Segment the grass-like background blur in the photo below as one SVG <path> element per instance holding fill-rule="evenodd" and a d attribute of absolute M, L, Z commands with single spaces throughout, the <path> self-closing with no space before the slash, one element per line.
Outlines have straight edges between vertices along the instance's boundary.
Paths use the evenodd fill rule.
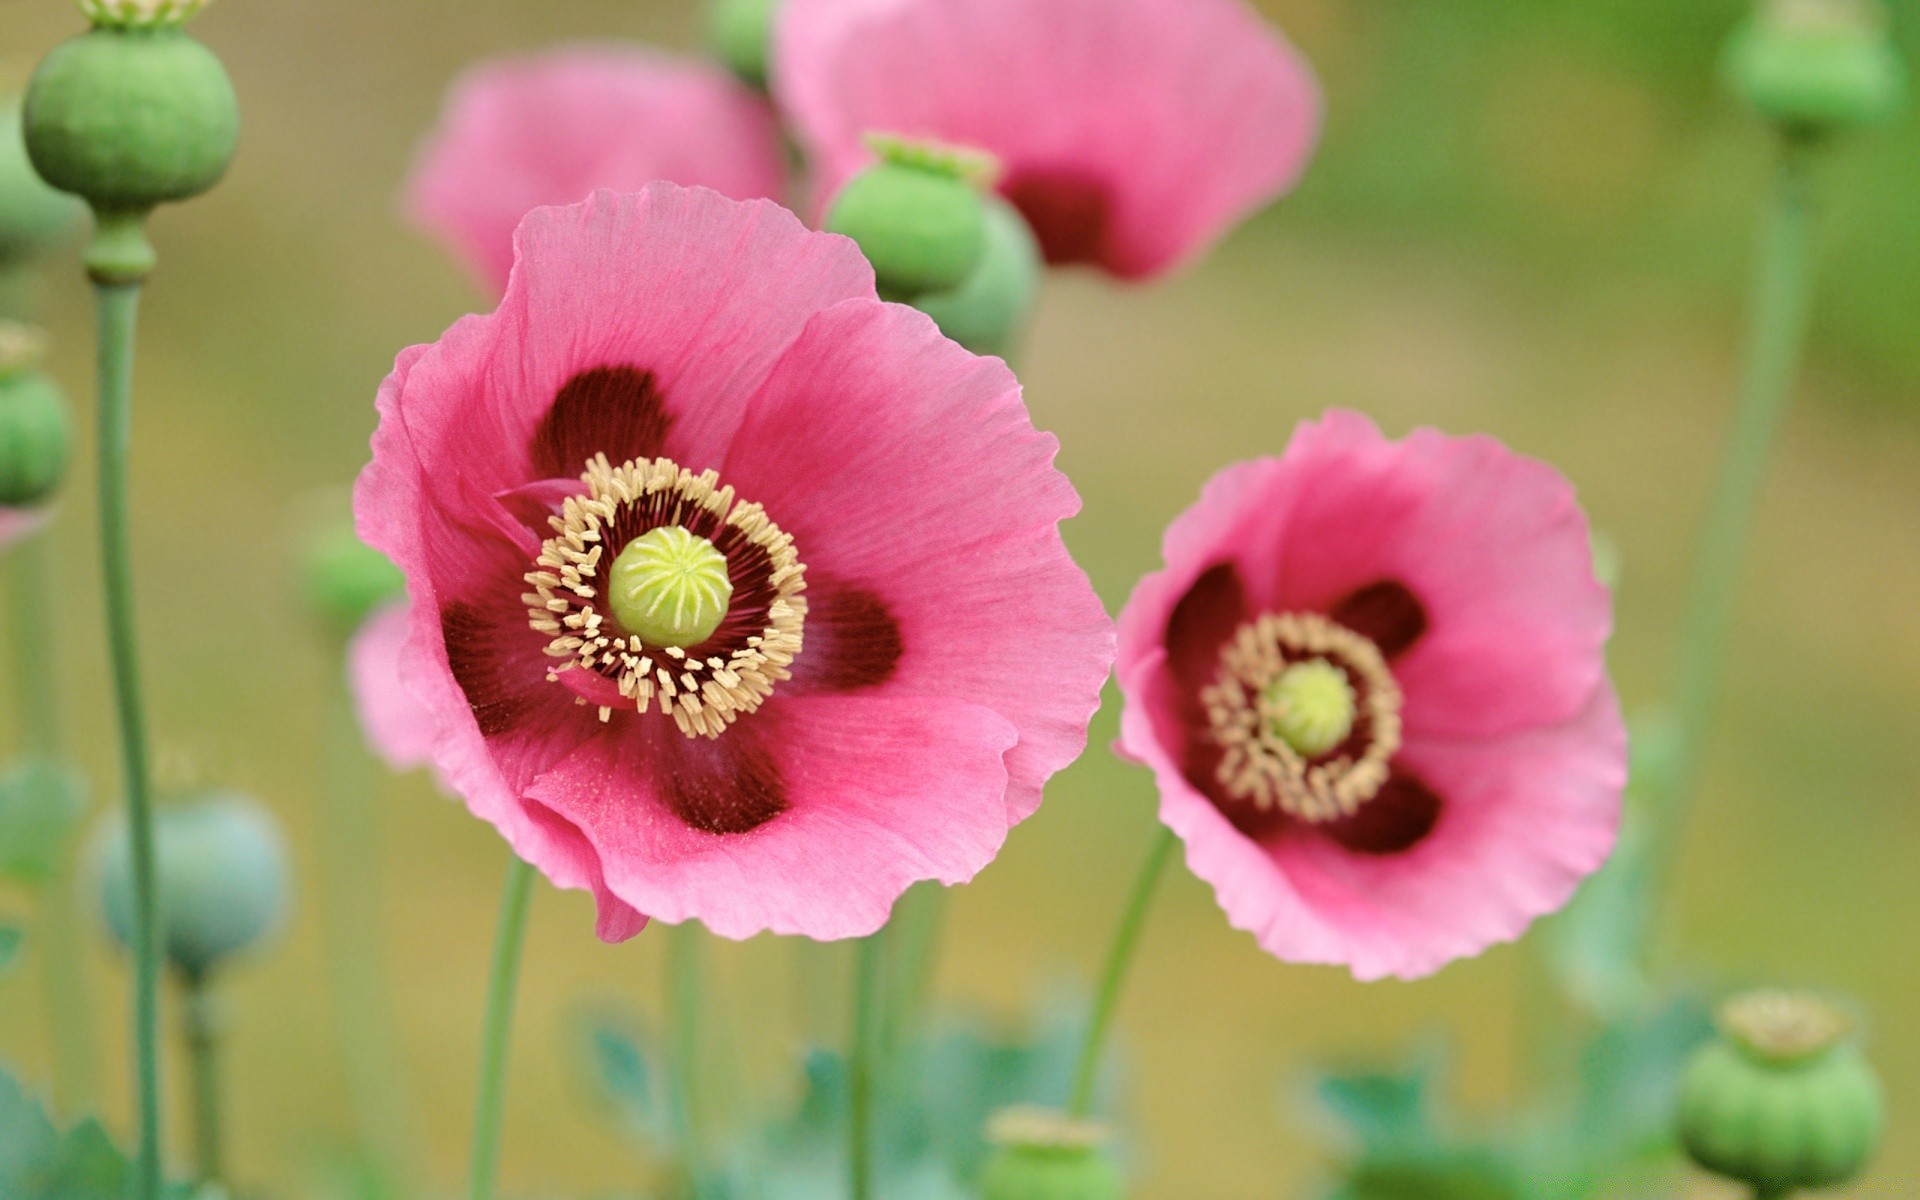
<path fill-rule="evenodd" d="M 1565 469 L 1624 560 L 1613 662 L 1631 712 L 1657 703 L 1668 681 L 1690 552 L 1728 412 L 1756 201 L 1769 165 L 1763 132 L 1716 87 L 1716 47 L 1745 0 L 1263 0 L 1320 71 L 1331 111 L 1322 150 L 1303 187 L 1180 280 L 1138 291 L 1075 275 L 1052 279 L 1022 372 L 1036 423 L 1057 433 L 1086 508 L 1067 536 L 1112 608 L 1157 560 L 1160 529 L 1225 461 L 1281 448 L 1295 422 L 1333 404 L 1359 407 L 1396 434 L 1418 424 L 1492 433 Z M 195 26 L 230 66 L 247 120 L 241 157 L 220 190 L 154 223 L 161 260 L 142 331 L 133 480 L 145 659 L 164 782 L 232 783 L 258 794 L 291 828 L 303 899 L 284 945 L 232 974 L 231 1143 L 239 1182 L 298 1180 L 349 1127 L 313 900 L 322 696 L 336 670 L 293 590 L 297 521 L 314 490 L 348 481 L 366 459 L 373 392 L 400 346 L 430 339 L 479 300 L 448 259 L 397 220 L 395 191 L 452 75 L 474 58 L 573 38 L 638 38 L 691 49 L 699 19 L 683 0 L 226 0 Z M 1912 865 L 1920 834 L 1920 126 L 1913 117 L 1835 153 L 1813 357 L 1761 513 L 1704 792 L 1682 856 L 1667 953 L 1706 986 L 1777 981 L 1827 987 L 1862 1001 L 1894 1113 L 1887 1149 L 1858 1196 L 1920 1196 L 1920 891 Z M 1529 954 L 1504 947 L 1418 984 L 1357 985 L 1337 970 L 1283 966 L 1226 926 L 1205 886 L 1180 873 L 1156 914 L 1120 1023 L 1146 1200 L 1250 1200 L 1299 1195 L 1323 1162 L 1299 1081 L 1317 1063 L 1383 1060 L 1436 1033 L 1453 1041 L 1462 1103 L 1495 1113 L 1536 1073 L 1522 1054 L 1529 1014 L 1556 1012 Z M 1155 822 L 1150 780 L 1110 758 L 1111 702 L 1087 753 L 978 882 L 958 894 L 937 985 L 942 1002 L 1015 1020 L 1033 1001 L 1089 976 Z M 415 1140 L 436 1184 L 458 1180 L 464 1159 L 488 944 L 506 854 L 493 833 L 417 776 L 389 784 L 380 813 L 390 875 L 384 913 Z M 612 998 L 658 1012 L 663 936 L 600 946 L 584 895 L 539 892 L 512 1065 L 505 1167 L 508 1191 L 531 1196 L 643 1185 L 653 1176 L 591 1104 L 570 1056 L 566 1016 L 585 1000 Z M 841 1036 L 841 1006 L 800 986 L 802 949 L 764 938 L 716 947 L 715 1058 L 760 1089 L 790 1086 L 799 1038 Z M 97 596 L 90 466 L 80 465 L 55 534 L 65 710 L 96 790 L 110 798 L 115 771 Z M 0 0 L 0 81 L 17 87 L 39 53 L 81 26 L 62 0 Z M 88 417 L 90 310 L 76 267 L 48 290 L 56 370 Z M 43 1079 L 50 1064 L 39 991 L 19 974 L 0 987 L 0 1055 Z M 111 1113 L 125 1115 L 125 967 L 100 950 L 94 999 Z M 1920 58 L 1920 13 L 1903 0 L 1895 14 L 1911 58 Z"/>

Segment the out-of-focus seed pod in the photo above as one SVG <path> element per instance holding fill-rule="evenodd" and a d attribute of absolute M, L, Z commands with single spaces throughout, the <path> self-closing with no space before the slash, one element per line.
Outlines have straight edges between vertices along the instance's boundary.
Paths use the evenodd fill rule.
<path fill-rule="evenodd" d="M 981 1173 L 980 1188 L 981 1200 L 1120 1200 L 1124 1193 L 1123 1175 L 1104 1146 L 1108 1136 L 1104 1126 L 1044 1109 L 1014 1108 L 997 1113 L 989 1124 L 988 1138 L 996 1147 Z"/>
<path fill-rule="evenodd" d="M 869 139 L 878 161 L 848 181 L 833 203 L 825 224 L 828 230 L 854 239 L 873 266 L 882 296 L 909 302 L 925 293 L 951 291 L 965 284 L 981 261 L 987 247 L 986 208 L 982 191 L 996 169 L 991 159 L 978 153 L 931 143 L 877 136 Z"/>
<path fill-rule="evenodd" d="M 1754 15 L 1735 32 L 1726 51 L 1725 70 L 1732 87 L 1756 109 L 1794 135 L 1813 136 L 1842 132 L 1884 121 L 1899 111 L 1906 89 L 1905 71 L 1889 32 L 1886 15 L 1875 0 L 1762 0 Z"/>

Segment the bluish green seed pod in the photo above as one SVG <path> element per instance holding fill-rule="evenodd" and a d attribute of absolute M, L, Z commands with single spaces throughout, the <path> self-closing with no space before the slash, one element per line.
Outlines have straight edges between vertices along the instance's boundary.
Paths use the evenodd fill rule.
<path fill-rule="evenodd" d="M 987 1134 L 997 1147 L 983 1168 L 979 1183 L 982 1200 L 1120 1200 L 1124 1193 L 1123 1175 L 1103 1146 L 1106 1139 L 1105 1127 L 1046 1110 L 1016 1107 L 994 1115 Z"/>
<path fill-rule="evenodd" d="M 1724 69 L 1731 86 L 1756 109 L 1794 135 L 1813 136 L 1841 132 L 1885 121 L 1899 110 L 1906 92 L 1905 71 L 1887 27 L 1886 15 L 1873 0 L 1763 0 L 1757 12 L 1735 32 L 1727 47 Z"/>
<path fill-rule="evenodd" d="M 278 824 L 256 802 L 234 793 L 216 793 L 187 803 L 159 808 L 155 813 L 155 840 L 162 945 L 169 961 L 184 974 L 201 977 L 235 955 L 255 947 L 282 926 L 287 908 L 288 864 Z M 96 847 L 100 892 L 109 929 L 123 945 L 131 945 L 134 916 L 131 858 L 125 821 L 114 822 Z"/>
<path fill-rule="evenodd" d="M 1885 1124 L 1879 1081 L 1850 1035 L 1850 1022 L 1835 1007 L 1810 997 L 1777 993 L 1757 993 L 1735 999 L 1721 1011 L 1719 1037 L 1699 1050 L 1689 1065 L 1683 1083 L 1679 1111 L 1680 1139 L 1693 1160 L 1707 1170 L 1751 1186 L 1761 1194 L 1785 1194 L 1795 1189 L 1831 1187 L 1854 1179 L 1870 1161 Z"/>
<path fill-rule="evenodd" d="M 971 152 L 931 144 L 879 137 L 869 139 L 880 159 L 846 184 L 827 215 L 826 229 L 854 238 L 873 266 L 882 296 L 907 302 L 929 292 L 945 292 L 961 287 L 974 272 L 987 248 L 986 209 L 981 185 L 994 171 L 991 160 Z"/>
<path fill-rule="evenodd" d="M 158 205 L 187 199 L 207 191 L 224 175 L 235 150 L 239 126 L 237 98 L 220 59 L 174 24 L 148 27 L 99 27 L 54 48 L 35 70 L 25 101 L 25 137 L 33 165 L 49 184 L 87 200 L 98 215 L 142 216 Z"/>
<path fill-rule="evenodd" d="M 971 276 L 955 290 L 922 294 L 912 304 L 933 318 L 947 336 L 977 354 L 1011 358 L 1017 351 L 1032 314 L 1043 266 L 1037 240 L 1019 211 L 996 195 L 985 196 L 985 248 Z"/>
<path fill-rule="evenodd" d="M 305 597 L 315 612 L 332 627 L 343 634 L 356 630 L 372 612 L 405 594 L 405 577 L 389 559 L 360 540 L 356 533 L 350 516 L 343 515 L 339 520 L 328 522 L 313 532 L 306 547 L 303 577 Z"/>
<path fill-rule="evenodd" d="M 22 128 L 21 104 L 18 97 L 0 98 L 0 271 L 29 263 L 60 247 L 73 233 L 81 215 L 81 206 L 71 198 L 48 186 L 39 176 L 28 159 Z"/>
<path fill-rule="evenodd" d="M 708 39 L 714 55 L 740 80 L 752 87 L 765 90 L 768 84 L 772 37 L 776 18 L 784 0 L 711 0 L 708 18 Z"/>
<path fill-rule="evenodd" d="M 49 500 L 66 473 L 71 445 L 71 426 L 66 399 L 52 379 L 38 368 L 40 339 L 36 330 L 0 321 L 0 506 L 19 508 L 38 506 Z"/>

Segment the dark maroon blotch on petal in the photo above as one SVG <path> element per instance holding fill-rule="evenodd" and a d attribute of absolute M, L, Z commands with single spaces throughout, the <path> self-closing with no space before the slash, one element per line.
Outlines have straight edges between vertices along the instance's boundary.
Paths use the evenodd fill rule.
<path fill-rule="evenodd" d="M 1212 683 L 1217 673 L 1221 650 L 1247 616 L 1245 589 L 1236 565 L 1225 561 L 1205 570 L 1176 604 L 1168 618 L 1164 639 L 1168 663 L 1184 700 L 1198 711 L 1198 690 Z"/>
<path fill-rule="evenodd" d="M 793 685 L 798 689 L 844 692 L 880 685 L 892 677 L 905 651 L 899 624 L 882 599 L 870 589 L 810 578 L 803 648 L 793 667 Z"/>
<path fill-rule="evenodd" d="M 521 725 L 536 705 L 531 686 L 544 684 L 544 675 L 530 681 L 522 677 L 526 648 L 507 645 L 504 639 L 538 637 L 527 626 L 522 607 L 517 627 L 506 627 L 472 604 L 457 602 L 444 606 L 441 613 L 442 632 L 451 671 L 467 699 L 483 736 L 492 737 L 506 733 Z"/>
<path fill-rule="evenodd" d="M 1102 181 L 1077 170 L 1052 168 L 1028 169 L 1013 174 L 1001 187 L 1007 199 L 1023 214 L 1033 231 L 1048 262 L 1057 266 L 1101 262 L 1106 244 L 1112 204 L 1108 188 Z"/>
<path fill-rule="evenodd" d="M 661 457 L 672 419 L 652 373 L 630 366 L 604 366 L 577 373 L 560 388 L 549 411 L 537 426 L 529 450 L 537 478 L 577 477 L 594 455 L 603 453 L 616 466 L 635 459 Z"/>
<path fill-rule="evenodd" d="M 1351 816 L 1314 827 L 1350 850 L 1363 854 L 1384 855 L 1404 852 L 1419 844 L 1437 825 L 1443 806 L 1443 800 L 1421 781 L 1397 768 L 1377 794 Z"/>
<path fill-rule="evenodd" d="M 662 793 L 668 808 L 691 828 L 714 835 L 734 835 L 747 833 L 778 817 L 788 806 L 785 782 L 772 755 L 750 728 L 737 724 L 718 740 L 688 739 L 673 730 L 664 745 L 673 747 L 661 765 Z"/>
<path fill-rule="evenodd" d="M 1390 660 L 1408 651 L 1428 628 L 1427 614 L 1419 599 L 1401 582 L 1383 579 L 1359 588 L 1334 605 L 1329 614 L 1333 620 L 1373 641 L 1384 657 Z"/>

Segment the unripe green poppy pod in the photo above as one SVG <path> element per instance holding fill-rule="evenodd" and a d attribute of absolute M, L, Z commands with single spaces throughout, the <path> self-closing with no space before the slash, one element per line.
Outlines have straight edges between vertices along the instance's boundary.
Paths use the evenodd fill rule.
<path fill-rule="evenodd" d="M 1038 242 L 1020 212 L 997 195 L 987 195 L 985 201 L 985 248 L 977 265 L 965 282 L 953 290 L 927 293 L 914 298 L 913 305 L 934 318 L 944 334 L 976 354 L 1009 357 L 1017 350 L 1033 308 L 1043 267 Z"/>
<path fill-rule="evenodd" d="M 874 267 L 881 295 L 890 299 L 911 300 L 925 293 L 950 291 L 963 285 L 977 268 L 987 247 L 986 208 L 982 192 L 997 169 L 992 159 L 978 152 L 878 135 L 868 139 L 879 160 L 849 181 L 836 198 L 826 219 L 826 230 L 853 238 Z"/>
<path fill-rule="evenodd" d="M 0 322 L 0 506 L 23 508 L 45 504 L 64 477 L 69 459 L 72 428 L 64 395 L 50 377 L 38 369 L 42 341 L 37 331 L 8 322 Z"/>
<path fill-rule="evenodd" d="M 202 977 L 234 955 L 258 945 L 281 926 L 286 915 L 288 865 L 279 825 L 255 801 L 235 793 L 216 793 L 186 803 L 158 808 L 154 815 L 161 939 L 167 959 L 186 976 Z M 96 848 L 100 894 L 109 929 L 123 945 L 131 944 L 134 918 L 132 867 L 126 824 L 119 820 L 108 828 Z"/>
<path fill-rule="evenodd" d="M 73 199 L 48 186 L 34 170 L 28 158 L 24 140 L 20 97 L 0 97 L 0 271 L 33 261 L 61 245 L 79 222 L 81 208 Z"/>
<path fill-rule="evenodd" d="M 25 98 L 25 137 L 33 165 L 50 185 L 86 199 L 98 214 L 142 215 L 158 205 L 187 199 L 207 191 L 224 175 L 235 150 L 239 127 L 237 98 L 219 58 L 172 22 L 150 25 L 101 25 L 54 48 L 36 69 Z"/>
<path fill-rule="evenodd" d="M 1755 14 L 1735 32 L 1726 50 L 1725 73 L 1734 89 L 1763 114 L 1797 135 L 1814 136 L 1867 126 L 1890 118 L 1901 106 L 1906 90 L 1905 71 L 1888 29 L 1886 16 L 1874 0 L 1763 0 Z"/>
<path fill-rule="evenodd" d="M 1851 1023 L 1843 1012 L 1816 997 L 1763 991 L 1736 998 L 1722 1009 L 1718 1022 L 1721 1035 L 1697 1051 L 1683 1079 L 1678 1128 L 1687 1153 L 1703 1168 L 1753 1187 L 1763 1195 L 1784 1195 L 1796 1189 L 1829 1187 L 1849 1181 L 1864 1169 L 1878 1144 L 1885 1120 L 1879 1081 L 1851 1036 Z"/>
<path fill-rule="evenodd" d="M 713 54 L 740 80 L 752 87 L 763 90 L 768 86 L 771 43 L 775 22 L 783 0 L 711 0 L 708 21 L 708 38 Z"/>
<path fill-rule="evenodd" d="M 1047 1110 L 1022 1107 L 997 1112 L 989 1124 L 988 1137 L 997 1147 L 980 1174 L 981 1200 L 1120 1200 L 1124 1193 L 1123 1178 L 1117 1165 L 1103 1148 L 1107 1133 L 1103 1126 Z"/>
<path fill-rule="evenodd" d="M 349 513 L 312 530 L 306 546 L 303 576 L 304 592 L 309 605 L 327 624 L 344 633 L 357 629 L 374 611 L 405 593 L 405 576 L 388 558 L 359 539 Z"/>

